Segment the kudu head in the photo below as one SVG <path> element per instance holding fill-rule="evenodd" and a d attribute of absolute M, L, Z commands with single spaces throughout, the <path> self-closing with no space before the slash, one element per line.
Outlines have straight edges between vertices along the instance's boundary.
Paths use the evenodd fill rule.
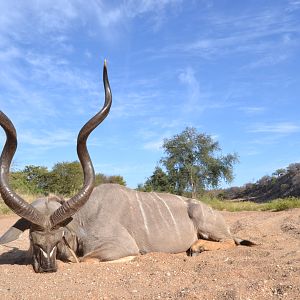
<path fill-rule="evenodd" d="M 57 270 L 56 257 L 62 246 L 62 244 L 65 240 L 64 234 L 65 234 L 64 226 L 71 220 L 73 215 L 86 203 L 94 187 L 95 178 L 94 169 L 86 145 L 87 139 L 91 132 L 105 119 L 109 112 L 112 101 L 112 96 L 107 74 L 106 61 L 103 70 L 103 79 L 105 94 L 105 102 L 101 110 L 83 126 L 78 135 L 77 142 L 77 153 L 83 169 L 84 177 L 84 184 L 80 191 L 74 196 L 67 201 L 60 201 L 56 199 L 39 199 L 30 204 L 23 199 L 13 191 L 9 184 L 9 171 L 12 159 L 15 153 L 17 146 L 17 137 L 13 122 L 0 110 L 0 125 L 4 129 L 6 136 L 6 141 L 0 159 L 0 192 L 3 200 L 21 219 L 7 232 L 1 238 L 0 244 L 4 244 L 15 239 L 26 229 L 30 230 L 29 234 L 32 252 L 32 262 L 35 272 L 54 272 Z"/>

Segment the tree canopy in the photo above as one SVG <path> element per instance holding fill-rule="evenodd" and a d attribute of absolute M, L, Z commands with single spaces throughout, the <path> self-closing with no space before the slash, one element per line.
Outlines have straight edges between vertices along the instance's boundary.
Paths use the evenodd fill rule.
<path fill-rule="evenodd" d="M 170 184 L 168 175 L 163 171 L 161 167 L 157 166 L 154 171 L 152 176 L 149 177 L 146 181 L 143 187 L 141 186 L 140 185 L 140 189 L 144 189 L 145 191 L 149 191 L 154 190 L 160 192 L 172 192 L 171 186 Z"/>
<path fill-rule="evenodd" d="M 238 157 L 236 153 L 224 155 L 218 154 L 221 150 L 219 143 L 210 136 L 203 133 L 198 133 L 196 129 L 188 126 L 184 131 L 176 135 L 169 139 L 164 139 L 163 147 L 165 155 L 160 161 L 166 171 L 165 173 L 161 168 L 157 167 L 152 176 L 144 184 L 145 189 L 168 191 L 181 195 L 184 193 L 191 193 L 193 197 L 204 189 L 211 187 L 217 187 L 223 179 L 227 182 L 233 181 L 233 165 L 238 161 Z"/>
<path fill-rule="evenodd" d="M 83 184 L 83 174 L 81 166 L 77 160 L 72 162 L 62 162 L 56 163 L 50 171 L 45 167 L 29 165 L 22 170 L 13 172 L 10 173 L 10 183 L 13 189 L 23 194 L 46 194 L 52 193 L 66 196 L 70 196 L 79 191 Z M 104 183 L 117 183 L 123 185 L 127 185 L 123 177 L 119 175 L 108 176 L 100 173 L 95 174 L 95 184 L 98 185 Z"/>
<path fill-rule="evenodd" d="M 46 193 L 49 189 L 48 185 L 49 173 L 48 168 L 41 166 L 27 165 L 23 170 L 19 171 L 11 172 L 10 175 L 10 182 L 13 189 L 18 191 L 24 194 L 41 194 Z"/>

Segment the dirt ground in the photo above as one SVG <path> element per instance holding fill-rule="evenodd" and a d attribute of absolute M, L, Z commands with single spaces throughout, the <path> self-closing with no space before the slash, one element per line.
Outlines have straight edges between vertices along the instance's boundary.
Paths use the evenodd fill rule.
<path fill-rule="evenodd" d="M 123 263 L 89 263 L 69 264 L 59 263 L 58 273 L 36 274 L 26 259 L 26 251 L 28 247 L 28 236 L 25 232 L 18 241 L 13 242 L 6 246 L 0 246 L 0 299 L 84 299 L 140 299 L 267 299 L 300 299 L 300 208 L 287 211 L 279 212 L 255 212 L 223 213 L 234 234 L 239 237 L 252 240 L 259 244 L 254 247 L 239 246 L 228 250 L 201 253 L 198 257 L 187 257 L 185 253 L 175 254 L 154 253 L 137 257 L 134 261 Z M 12 225 L 17 218 L 13 216 L 0 217 L 0 235 Z"/>

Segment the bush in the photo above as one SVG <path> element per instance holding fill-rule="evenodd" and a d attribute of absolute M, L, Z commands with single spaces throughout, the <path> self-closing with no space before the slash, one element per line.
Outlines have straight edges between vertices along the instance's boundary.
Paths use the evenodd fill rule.
<path fill-rule="evenodd" d="M 46 167 L 38 166 L 32 166 L 34 165 L 27 166 L 22 170 L 10 173 L 10 184 L 13 190 L 20 194 L 37 195 L 47 195 L 50 193 L 57 194 L 69 197 L 77 193 L 83 185 L 83 173 L 81 165 L 77 160 L 73 162 L 63 162 L 55 164 L 50 172 Z M 95 184 L 98 185 L 104 183 L 117 183 L 123 185 L 127 185 L 123 177 L 119 175 L 107 176 L 103 174 L 95 174 Z"/>
<path fill-rule="evenodd" d="M 300 208 L 300 199 L 295 197 L 291 197 L 289 198 L 281 199 L 277 199 L 267 203 L 263 204 L 261 204 L 264 205 L 263 211 L 264 210 L 280 211 L 294 208 Z"/>

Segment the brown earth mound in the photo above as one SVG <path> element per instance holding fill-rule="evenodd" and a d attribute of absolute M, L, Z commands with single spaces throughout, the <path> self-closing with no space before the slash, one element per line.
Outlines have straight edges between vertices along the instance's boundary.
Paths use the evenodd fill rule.
<path fill-rule="evenodd" d="M 69 264 L 60 263 L 58 273 L 36 274 L 26 259 L 26 251 L 28 247 L 28 236 L 25 232 L 20 239 L 5 246 L 0 246 L 0 299 L 84 299 L 140 299 L 266 299 L 300 299 L 300 208 L 288 211 L 278 212 L 255 212 L 223 213 L 236 236 L 256 241 L 258 245 L 250 248 L 241 246 L 228 250 L 202 253 L 197 257 L 188 257 L 183 253 L 174 255 L 161 253 L 155 253 L 137 257 L 134 261 L 123 263 L 91 263 Z M 0 235 L 18 218 L 11 216 L 0 218 Z"/>

